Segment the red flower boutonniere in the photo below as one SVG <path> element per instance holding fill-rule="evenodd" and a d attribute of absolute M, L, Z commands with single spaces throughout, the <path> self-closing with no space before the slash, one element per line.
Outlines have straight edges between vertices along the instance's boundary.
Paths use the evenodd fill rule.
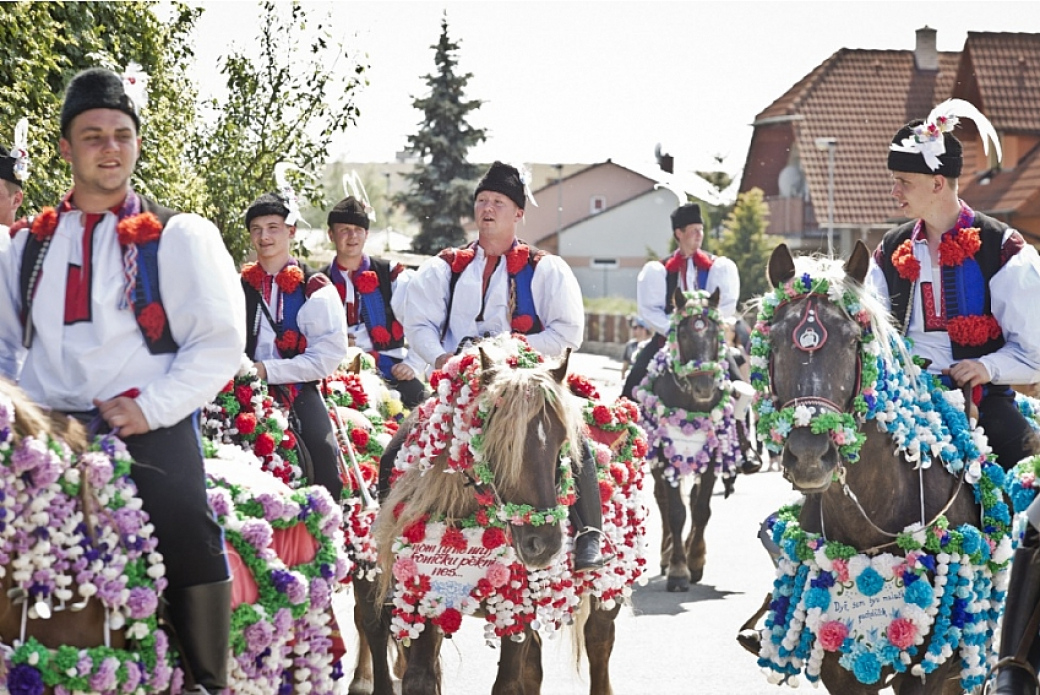
<path fill-rule="evenodd" d="M 52 236 L 56 230 L 58 219 L 58 214 L 56 209 L 52 207 L 44 207 L 34 220 L 31 229 L 32 233 L 40 242 Z"/>
<path fill-rule="evenodd" d="M 525 333 L 531 330 L 533 326 L 533 318 L 529 315 L 521 315 L 514 317 L 511 321 L 511 326 L 514 331 L 521 333 Z"/>
<path fill-rule="evenodd" d="M 132 244 L 144 244 L 159 239 L 163 229 L 161 222 L 153 213 L 147 212 L 125 218 L 117 223 L 117 235 L 119 242 L 123 247 Z"/>
<path fill-rule="evenodd" d="M 262 292 L 262 285 L 265 272 L 261 266 L 257 263 L 247 263 L 243 268 L 241 272 L 242 278 L 252 287 L 258 292 Z"/>
<path fill-rule="evenodd" d="M 306 337 L 296 331 L 290 329 L 285 331 L 275 342 L 277 348 L 283 357 L 289 357 L 305 353 L 307 342 Z"/>
<path fill-rule="evenodd" d="M 507 272 L 512 276 L 518 273 L 528 264 L 530 257 L 530 248 L 525 244 L 516 244 L 506 255 Z"/>
<path fill-rule="evenodd" d="M 391 323 L 391 334 L 395 340 L 399 340 L 403 338 L 403 326 L 396 320 Z"/>
<path fill-rule="evenodd" d="M 282 269 L 276 276 L 275 280 L 281 292 L 288 294 L 294 293 L 304 279 L 304 274 L 301 268 L 295 265 L 289 265 Z"/>
<path fill-rule="evenodd" d="M 457 249 L 451 261 L 451 268 L 453 273 L 461 273 L 475 257 L 475 249 Z"/>
<path fill-rule="evenodd" d="M 354 284 L 360 294 L 368 294 L 377 290 L 379 286 L 378 277 L 375 272 L 369 270 L 358 274 L 354 279 Z"/>
<path fill-rule="evenodd" d="M 941 263 L 945 266 L 959 266 L 966 260 L 975 256 L 981 246 L 978 228 L 959 229 L 953 234 L 947 236 L 940 242 L 939 251 Z"/>
<path fill-rule="evenodd" d="M 384 326 L 374 326 L 370 334 L 371 339 L 377 346 L 384 347 L 390 342 L 390 334 Z"/>
<path fill-rule="evenodd" d="M 947 321 L 947 331 L 952 342 L 960 345 L 971 346 L 979 346 L 1001 336 L 1002 332 L 996 318 L 991 315 L 972 315 L 955 317 Z"/>
<path fill-rule="evenodd" d="M 900 277 L 911 282 L 916 281 L 920 276 L 921 263 L 914 257 L 912 241 L 908 239 L 901 244 L 895 251 L 892 256 L 892 263 Z"/>
<path fill-rule="evenodd" d="M 139 324 L 143 329 L 148 339 L 152 341 L 158 340 L 163 334 L 166 324 L 166 317 L 163 307 L 157 302 L 153 302 L 145 306 L 137 318 Z"/>

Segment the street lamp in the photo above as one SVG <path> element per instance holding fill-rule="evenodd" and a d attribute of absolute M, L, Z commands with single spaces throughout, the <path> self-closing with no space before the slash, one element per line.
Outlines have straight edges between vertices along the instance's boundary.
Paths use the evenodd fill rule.
<path fill-rule="evenodd" d="M 835 158 L 837 138 L 831 137 L 820 137 L 815 139 L 815 145 L 818 150 L 827 150 L 828 154 L 828 234 L 827 238 L 828 250 L 828 255 L 834 257 L 833 237 L 834 235 L 834 198 L 835 194 L 834 189 Z"/>
<path fill-rule="evenodd" d="M 562 170 L 563 166 L 562 163 L 551 165 L 556 171 L 556 179 L 558 192 L 557 201 L 557 213 L 556 236 L 556 243 L 559 244 L 559 235 L 562 225 Z"/>
<path fill-rule="evenodd" d="M 388 171 L 383 173 L 386 181 L 385 192 L 385 216 L 385 251 L 390 252 L 390 221 L 391 199 L 390 187 L 391 173 Z"/>

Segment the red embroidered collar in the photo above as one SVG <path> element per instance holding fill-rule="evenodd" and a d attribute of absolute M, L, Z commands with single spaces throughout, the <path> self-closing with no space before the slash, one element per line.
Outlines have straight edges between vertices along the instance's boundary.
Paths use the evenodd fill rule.
<path fill-rule="evenodd" d="M 666 270 L 670 273 L 677 273 L 681 271 L 688 257 L 682 255 L 681 251 L 677 251 L 664 263 Z M 699 248 L 692 256 L 695 266 L 700 270 L 707 270 L 711 268 L 713 264 L 714 258 L 709 254 Z"/>
<path fill-rule="evenodd" d="M 291 294 L 296 291 L 304 279 L 304 274 L 301 268 L 292 261 L 275 275 L 275 282 L 278 286 L 280 291 L 286 294 Z M 258 292 L 262 294 L 262 284 L 266 271 L 256 262 L 245 264 L 240 275 L 246 282 Z"/>
<path fill-rule="evenodd" d="M 973 227 L 948 232 L 943 235 L 939 248 L 939 259 L 942 266 L 952 267 L 961 265 L 967 260 L 973 258 L 980 248 L 981 244 L 979 229 Z M 919 280 L 921 264 L 914 255 L 913 245 L 914 238 L 905 240 L 893 253 L 892 262 L 898 274 L 904 279 L 913 282 Z"/>

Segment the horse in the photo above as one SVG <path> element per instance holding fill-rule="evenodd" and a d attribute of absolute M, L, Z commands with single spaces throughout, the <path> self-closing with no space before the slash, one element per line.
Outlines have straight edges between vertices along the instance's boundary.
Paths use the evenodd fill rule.
<path fill-rule="evenodd" d="M 759 436 L 780 458 L 784 477 L 805 496 L 801 503 L 782 508 L 771 524 L 771 539 L 779 548 L 778 567 L 765 628 L 760 631 L 759 663 L 774 681 L 796 684 L 799 675 L 823 683 L 828 692 L 857 695 L 891 687 L 898 695 L 969 691 L 980 685 L 995 659 L 991 646 L 1007 582 L 1010 514 L 999 490 L 1004 472 L 987 458 L 988 445 L 957 405 L 959 392 L 946 392 L 914 363 L 882 305 L 862 287 L 870 255 L 859 242 L 847 262 L 805 256 L 796 262 L 785 245 L 778 246 L 769 260 L 768 277 L 775 290 L 762 298 L 750 356 Z"/>
<path fill-rule="evenodd" d="M 711 498 L 717 476 L 723 478 L 728 496 L 746 446 L 736 423 L 743 408 L 734 396 L 739 395 L 729 377 L 728 349 L 718 310 L 719 292 L 685 292 L 677 287 L 674 297 L 675 309 L 671 316 L 671 328 L 665 347 L 657 353 L 645 379 L 634 391 L 642 406 L 642 421 L 650 443 L 650 454 L 657 457 L 653 466 L 654 494 L 664 525 L 661 550 L 662 573 L 667 575 L 666 589 L 670 592 L 684 592 L 702 579 L 706 557 L 705 530 L 711 515 Z M 684 540 L 683 532 L 687 516 L 681 488 L 683 480 L 693 482 L 689 494 L 690 529 Z"/>
<path fill-rule="evenodd" d="M 550 369 L 520 338 L 499 337 L 457 355 L 430 379 L 435 394 L 406 420 L 388 448 L 401 444 L 391 491 L 379 510 L 375 525 L 379 580 L 355 579 L 356 595 L 364 614 L 363 624 L 373 655 L 373 691 L 377 695 L 395 692 L 384 649 L 391 635 L 405 646 L 406 664 L 401 677 L 401 693 L 440 693 L 439 650 L 444 637 L 453 635 L 465 614 L 484 613 L 486 638 L 502 643 L 499 669 L 492 692 L 498 695 L 533 695 L 541 691 L 541 631 L 561 628 L 577 614 L 590 666 L 590 690 L 596 695 L 610 694 L 608 663 L 614 640 L 613 621 L 632 581 L 640 575 L 640 559 L 630 538 L 638 507 L 632 500 L 640 482 L 638 454 L 645 454 L 645 444 L 628 435 L 637 414 L 630 403 L 612 409 L 575 398 L 564 384 L 568 358 Z M 574 576 L 569 569 L 567 509 L 574 499 L 572 465 L 580 465 L 581 437 L 589 418 L 598 424 L 600 441 L 591 442 L 599 464 L 601 497 L 609 500 L 603 531 L 617 552 L 601 573 Z M 628 455 L 627 466 L 614 461 Z"/>

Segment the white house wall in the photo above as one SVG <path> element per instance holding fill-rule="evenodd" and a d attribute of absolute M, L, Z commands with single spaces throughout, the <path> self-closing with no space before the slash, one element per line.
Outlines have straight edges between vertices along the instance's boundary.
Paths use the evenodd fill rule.
<path fill-rule="evenodd" d="M 574 224 L 560 233 L 558 254 L 570 264 L 581 287 L 584 296 L 592 298 L 614 296 L 635 299 L 637 274 L 647 260 L 648 248 L 660 258 L 668 253 L 671 234 L 670 216 L 678 204 L 676 194 L 664 189 L 650 191 L 634 199 Z M 593 263 L 597 260 L 617 263 L 614 267 Z"/>

